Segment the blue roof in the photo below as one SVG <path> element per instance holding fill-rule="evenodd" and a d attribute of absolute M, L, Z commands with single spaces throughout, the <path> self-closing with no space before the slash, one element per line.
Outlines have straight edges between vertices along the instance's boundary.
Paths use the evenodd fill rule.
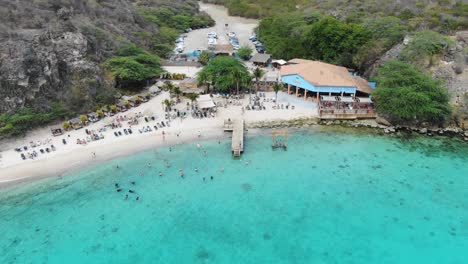
<path fill-rule="evenodd" d="M 289 84 L 293 86 L 296 86 L 303 89 L 314 92 L 335 93 L 356 93 L 357 88 L 356 87 L 348 86 L 315 86 L 303 78 L 299 75 L 295 74 L 291 75 L 286 75 L 281 78 L 283 83 Z"/>

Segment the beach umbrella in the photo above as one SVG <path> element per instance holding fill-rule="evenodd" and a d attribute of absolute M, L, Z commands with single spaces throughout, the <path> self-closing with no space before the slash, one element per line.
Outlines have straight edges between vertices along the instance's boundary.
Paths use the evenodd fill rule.
<path fill-rule="evenodd" d="M 134 119 L 136 117 L 136 113 L 132 112 L 127 114 L 127 118 L 132 119 Z"/>
<path fill-rule="evenodd" d="M 110 125 L 110 124 L 114 123 L 114 118 L 108 117 L 103 120 L 103 121 L 106 125 Z"/>
<path fill-rule="evenodd" d="M 146 109 L 143 113 L 145 114 L 143 115 L 149 116 L 153 116 L 154 114 L 154 112 L 150 109 Z"/>
<path fill-rule="evenodd" d="M 160 91 L 160 88 L 156 85 L 154 85 L 149 88 L 149 92 L 154 93 L 156 93 Z"/>
<path fill-rule="evenodd" d="M 160 88 L 164 86 L 166 84 L 162 81 L 158 81 L 156 84 L 156 86 Z"/>

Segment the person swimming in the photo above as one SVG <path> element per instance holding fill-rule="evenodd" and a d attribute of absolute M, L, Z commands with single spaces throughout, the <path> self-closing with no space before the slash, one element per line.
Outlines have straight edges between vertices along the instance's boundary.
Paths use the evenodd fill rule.
<path fill-rule="evenodd" d="M 135 193 L 135 191 L 133 190 L 129 190 L 129 193 Z"/>
<path fill-rule="evenodd" d="M 212 175 L 210 178 L 212 181 L 214 179 Z"/>
<path fill-rule="evenodd" d="M 115 188 L 119 188 L 119 184 L 117 183 L 115 183 Z"/>
<path fill-rule="evenodd" d="M 181 170 L 180 175 L 183 179 L 184 178 L 184 174 Z"/>
<path fill-rule="evenodd" d="M 117 192 L 121 192 L 122 190 L 123 189 L 119 188 L 118 187 Z"/>
<path fill-rule="evenodd" d="M 220 171 L 223 172 L 224 172 L 224 168 L 221 168 Z"/>
<path fill-rule="evenodd" d="M 148 167 L 150 168 L 152 166 L 151 163 L 148 163 L 147 166 Z"/>
<path fill-rule="evenodd" d="M 198 168 L 195 168 L 195 172 L 198 172 Z"/>
<path fill-rule="evenodd" d="M 126 194 L 125 199 L 126 201 L 128 198 L 128 194 Z"/>
<path fill-rule="evenodd" d="M 164 175 L 163 174 L 160 170 L 159 175 L 160 177 Z"/>
<path fill-rule="evenodd" d="M 135 185 L 135 181 L 133 181 L 129 182 L 133 185 Z"/>
<path fill-rule="evenodd" d="M 140 198 L 139 195 L 138 197 L 136 197 L 137 202 Z"/>
<path fill-rule="evenodd" d="M 119 165 L 116 165 L 116 169 L 120 169 Z"/>

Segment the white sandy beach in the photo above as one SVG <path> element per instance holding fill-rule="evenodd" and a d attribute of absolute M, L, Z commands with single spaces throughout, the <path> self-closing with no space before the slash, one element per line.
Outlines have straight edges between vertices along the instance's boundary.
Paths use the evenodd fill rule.
<path fill-rule="evenodd" d="M 29 133 L 26 137 L 7 142 L 3 142 L 0 154 L 0 185 L 10 185 L 14 183 L 26 181 L 43 177 L 58 176 L 70 170 L 87 166 L 91 164 L 165 145 L 168 146 L 181 143 L 195 142 L 202 140 L 231 136 L 223 131 L 224 121 L 228 119 L 244 118 L 246 124 L 261 121 L 288 120 L 316 116 L 317 112 L 312 103 L 307 103 L 298 98 L 279 92 L 278 104 L 291 104 L 295 106 L 295 110 L 287 109 L 273 109 L 274 102 L 265 102 L 266 110 L 258 110 L 242 111 L 242 107 L 248 105 L 248 96 L 241 101 L 242 105 L 229 104 L 225 107 L 218 108 L 216 117 L 199 119 L 190 116 L 182 120 L 178 118 L 170 122 L 170 127 L 163 128 L 140 134 L 138 129 L 148 125 L 152 128 L 159 121 L 164 120 L 165 113 L 161 102 L 170 96 L 166 91 L 148 101 L 120 115 L 143 112 L 151 110 L 156 117 L 156 121 L 145 122 L 144 118 L 139 119 L 139 125 L 132 126 L 133 134 L 116 137 L 113 131 L 121 131 L 128 126 L 125 121 L 122 128 L 111 130 L 103 131 L 104 139 L 90 142 L 85 145 L 75 144 L 78 138 L 82 139 L 86 138 L 85 128 L 89 130 L 97 130 L 107 125 L 102 120 L 78 130 L 70 131 L 61 136 L 55 137 L 51 135 L 50 128 L 58 126 L 52 126 L 35 130 Z M 16 147 L 29 146 L 29 142 L 43 141 L 48 137 L 52 141 L 46 145 L 55 145 L 56 151 L 43 154 L 39 153 L 39 149 L 47 146 L 38 146 L 34 148 L 39 154 L 35 159 L 22 160 L 19 153 L 13 149 Z M 187 101 L 183 100 L 176 108 L 185 111 Z M 215 98 L 215 102 L 226 102 L 227 99 Z M 266 98 L 274 98 L 274 93 L 266 93 Z M 66 145 L 62 144 L 62 139 L 68 140 Z M 198 137 L 199 130 L 203 137 Z M 97 153 L 94 158 L 92 152 Z M 165 134 L 163 140 L 163 129 Z"/>

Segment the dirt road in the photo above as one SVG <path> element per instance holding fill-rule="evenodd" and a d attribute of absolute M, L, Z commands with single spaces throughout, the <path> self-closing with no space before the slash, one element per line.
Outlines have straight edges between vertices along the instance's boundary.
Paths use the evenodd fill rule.
<path fill-rule="evenodd" d="M 208 49 L 208 41 L 207 34 L 213 31 L 218 34 L 218 44 L 229 44 L 229 39 L 227 35 L 228 32 L 235 32 L 241 46 L 246 45 L 253 47 L 253 45 L 249 40 L 249 38 L 253 32 L 254 28 L 258 26 L 258 20 L 239 17 L 228 16 L 227 9 L 222 6 L 203 3 L 199 1 L 200 9 L 208 14 L 215 20 L 216 24 L 214 27 L 203 29 L 195 30 L 187 34 L 187 38 L 185 40 L 185 52 L 200 49 Z"/>

